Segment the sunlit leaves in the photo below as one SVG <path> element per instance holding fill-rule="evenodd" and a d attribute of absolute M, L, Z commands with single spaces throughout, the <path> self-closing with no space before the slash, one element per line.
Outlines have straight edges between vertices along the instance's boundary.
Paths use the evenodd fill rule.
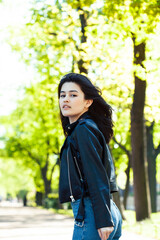
<path fill-rule="evenodd" d="M 25 170 L 27 169 L 21 164 L 20 158 L 18 161 L 14 161 L 13 159 L 9 158 L 1 158 L 0 161 L 0 181 L 1 183 L 0 188 L 1 196 L 4 196 L 8 194 L 6 193 L 9 193 L 13 196 L 11 197 L 15 197 L 17 193 L 21 190 L 27 190 L 32 191 L 34 187 L 32 172 L 30 169 Z"/>
<path fill-rule="evenodd" d="M 92 1 L 69 1 L 55 1 L 43 0 L 41 1 L 33 1 L 32 15 L 30 20 L 24 29 L 12 31 L 10 41 L 12 46 L 15 50 L 20 51 L 25 61 L 34 66 L 39 73 L 40 79 L 38 84 L 26 90 L 25 98 L 21 102 L 15 113 L 11 116 L 13 127 L 11 136 L 20 137 L 26 145 L 33 149 L 34 154 L 38 155 L 43 163 L 45 163 L 44 157 L 48 150 L 51 155 L 50 159 L 49 174 L 51 165 L 55 162 L 52 153 L 59 150 L 59 146 L 64 139 L 60 127 L 58 115 L 57 86 L 62 75 L 72 71 L 79 72 L 78 61 L 83 58 L 85 67 L 88 71 L 89 78 L 99 87 L 103 90 L 103 95 L 107 102 L 112 105 L 114 112 L 114 120 L 115 124 L 114 133 L 118 140 L 130 150 L 130 112 L 134 90 L 133 77 L 134 72 L 142 79 L 147 80 L 148 85 L 147 90 L 145 113 L 145 117 L 150 121 L 156 119 L 156 124 L 160 121 L 158 96 L 160 92 L 159 69 L 159 1 L 118 0 L 108 1 Z M 143 63 L 145 70 L 139 65 L 133 67 L 133 34 L 135 37 L 135 43 L 138 44 L 145 40 L 146 43 L 146 58 Z M 118 170 L 124 160 L 123 169 L 127 164 L 127 158 L 123 155 L 121 150 L 117 148 L 116 144 L 112 143 L 114 156 L 116 160 L 116 166 Z M 81 13 L 85 15 L 87 23 L 85 29 L 86 42 L 81 43 L 82 36 L 80 18 Z M 51 144 L 49 149 L 47 143 L 48 138 Z"/>
<path fill-rule="evenodd" d="M 55 87 L 54 83 L 50 84 L 39 83 L 35 86 L 27 89 L 23 100 L 20 100 L 17 108 L 11 115 L 5 118 L 5 126 L 7 131 L 6 136 L 6 150 L 8 155 L 22 160 L 24 166 L 31 169 L 36 189 L 40 187 L 42 192 L 44 189 L 44 185 L 42 175 L 42 170 L 47 163 L 48 168 L 46 173 L 46 177 L 50 180 L 52 179 L 52 167 L 56 164 L 62 142 L 64 138 L 60 124 L 58 109 L 58 105 L 57 96 L 55 93 Z"/>

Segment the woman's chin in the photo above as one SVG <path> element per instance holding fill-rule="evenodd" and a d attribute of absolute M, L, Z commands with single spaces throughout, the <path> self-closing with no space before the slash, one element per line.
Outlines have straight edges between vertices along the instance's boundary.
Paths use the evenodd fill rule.
<path fill-rule="evenodd" d="M 69 117 L 70 115 L 67 111 L 63 111 L 62 114 L 64 117 Z"/>

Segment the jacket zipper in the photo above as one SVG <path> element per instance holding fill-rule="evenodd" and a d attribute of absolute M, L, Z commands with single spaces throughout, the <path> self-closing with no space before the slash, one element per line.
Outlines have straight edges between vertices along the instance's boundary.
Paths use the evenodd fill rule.
<path fill-rule="evenodd" d="M 70 197 L 72 202 L 75 202 L 75 198 L 74 200 L 71 184 L 70 174 L 69 163 L 69 153 L 68 155 L 69 150 L 68 148 L 67 152 L 67 156 L 68 170 L 68 175 L 69 185 L 71 196 Z"/>
<path fill-rule="evenodd" d="M 83 182 L 83 180 L 81 172 L 79 167 L 77 161 L 76 157 L 74 155 L 74 159 L 79 173 L 80 177 L 80 181 Z"/>

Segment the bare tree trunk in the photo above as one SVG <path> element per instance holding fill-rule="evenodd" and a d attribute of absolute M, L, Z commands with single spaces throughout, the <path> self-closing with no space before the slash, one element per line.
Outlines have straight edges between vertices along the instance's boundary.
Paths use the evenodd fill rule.
<path fill-rule="evenodd" d="M 81 26 L 81 43 L 85 43 L 87 40 L 86 32 L 85 29 L 87 25 L 87 15 L 83 9 L 79 8 L 78 10 L 80 10 L 83 12 L 79 15 Z M 88 69 L 86 68 L 84 64 L 85 64 L 85 61 L 81 58 L 78 62 L 78 66 L 80 73 L 86 73 L 86 74 L 88 73 Z M 80 49 L 79 48 L 79 52 L 84 50 Z"/>
<path fill-rule="evenodd" d="M 156 158 L 157 156 L 160 152 L 160 145 L 155 149 L 153 141 L 153 134 L 154 122 L 152 122 L 151 125 L 146 127 L 147 133 L 147 152 L 148 168 L 148 172 L 149 182 L 150 190 L 151 204 L 152 212 L 156 212 L 157 210 L 157 199 L 156 182 Z"/>
<path fill-rule="evenodd" d="M 135 88 L 133 101 L 131 113 L 131 134 L 132 156 L 132 161 L 134 180 L 134 195 L 135 199 L 136 219 L 138 222 L 146 218 L 150 218 L 150 201 L 149 186 L 148 179 L 147 162 L 146 135 L 144 121 L 144 110 L 145 98 L 146 86 L 146 82 L 137 77 L 135 72 Z M 134 52 L 134 63 L 143 67 L 143 63 L 142 63 L 145 59 L 145 43 L 143 42 L 138 45 L 135 44 L 135 39 L 133 36 Z"/>
<path fill-rule="evenodd" d="M 123 220 L 126 220 L 126 218 L 124 214 L 124 210 L 123 205 L 121 202 L 119 192 L 114 193 L 111 195 L 113 195 L 113 199 L 121 213 Z"/>
<path fill-rule="evenodd" d="M 43 193 L 38 191 L 36 191 L 36 195 L 35 196 L 36 200 L 35 200 L 37 205 L 40 206 L 42 206 L 43 202 L 42 204 L 43 200 Z"/>
<path fill-rule="evenodd" d="M 127 199 L 129 191 L 129 185 L 130 179 L 130 175 L 131 161 L 131 153 L 130 155 L 128 163 L 128 166 L 125 172 L 126 172 L 127 179 L 126 182 L 124 194 L 123 201 L 124 208 L 126 209 L 127 203 Z"/>
<path fill-rule="evenodd" d="M 113 138 L 113 141 L 117 143 L 121 149 L 125 152 L 128 157 L 128 166 L 126 170 L 125 171 L 125 172 L 127 176 L 127 178 L 125 188 L 123 202 L 124 209 L 126 209 L 127 200 L 129 189 L 130 172 L 131 164 L 132 155 L 130 151 L 126 149 L 126 147 L 116 140 L 114 136 Z"/>
<path fill-rule="evenodd" d="M 149 185 L 150 189 L 151 205 L 152 212 L 156 212 L 156 193 L 156 162 L 154 156 L 155 155 L 154 153 L 155 151 L 153 141 L 153 127 L 154 123 L 150 124 L 152 125 L 146 127 L 147 133 L 147 153 L 148 169 Z"/>
<path fill-rule="evenodd" d="M 43 197 L 47 198 L 48 194 L 51 193 L 51 179 L 48 180 L 47 177 L 48 165 L 48 161 L 46 161 L 46 163 L 44 167 L 42 168 L 41 169 L 42 178 L 44 183 L 45 196 Z"/>

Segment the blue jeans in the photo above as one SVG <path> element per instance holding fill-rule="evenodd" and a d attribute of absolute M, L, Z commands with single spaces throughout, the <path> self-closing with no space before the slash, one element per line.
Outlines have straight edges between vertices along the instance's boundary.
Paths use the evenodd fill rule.
<path fill-rule="evenodd" d="M 85 198 L 84 199 L 85 213 L 85 217 L 84 222 L 79 222 L 75 221 L 74 226 L 74 228 L 72 240 L 101 240 L 99 236 L 98 232 L 95 225 L 94 215 L 91 201 L 89 197 L 87 197 Z M 121 215 L 115 203 L 111 200 L 111 213 L 113 220 L 115 226 L 113 231 L 110 235 L 108 239 L 109 240 L 117 240 L 119 239 L 121 235 L 122 219 Z M 79 206 L 80 200 L 81 199 L 79 199 L 74 202 L 71 203 L 71 205 L 73 210 L 74 218 L 76 218 Z"/>

